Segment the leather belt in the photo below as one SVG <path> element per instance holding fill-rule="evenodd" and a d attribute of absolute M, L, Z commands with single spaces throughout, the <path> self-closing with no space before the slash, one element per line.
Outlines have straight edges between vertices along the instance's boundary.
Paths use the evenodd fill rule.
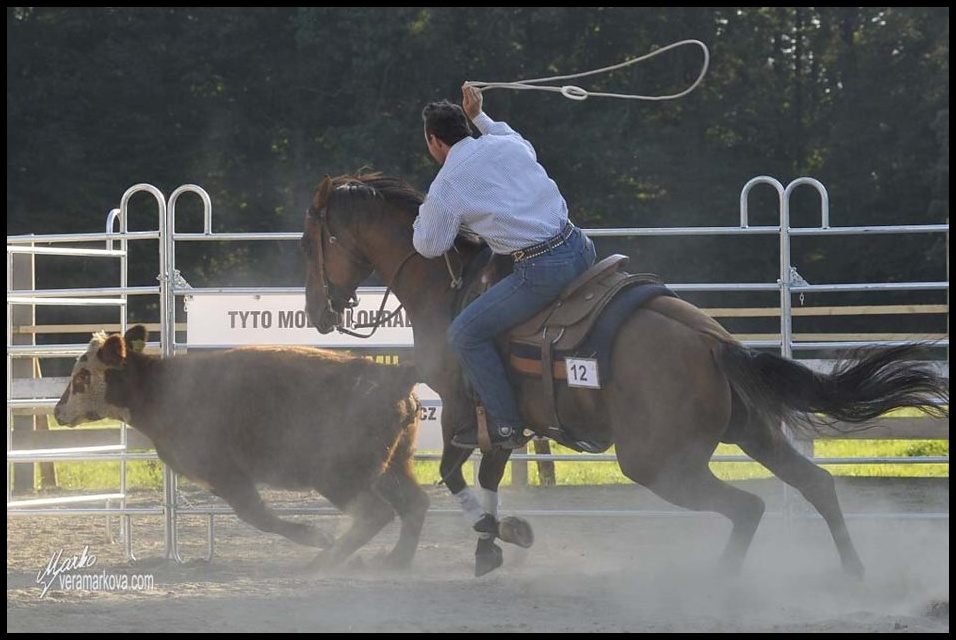
<path fill-rule="evenodd" d="M 518 262 L 524 260 L 536 257 L 564 244 L 570 236 L 574 229 L 574 225 L 569 221 L 560 233 L 546 241 L 515 251 L 510 254 L 514 262 Z"/>

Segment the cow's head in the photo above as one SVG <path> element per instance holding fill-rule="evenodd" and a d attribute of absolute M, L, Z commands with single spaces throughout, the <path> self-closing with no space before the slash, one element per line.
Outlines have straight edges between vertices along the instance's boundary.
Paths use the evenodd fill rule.
<path fill-rule="evenodd" d="M 108 418 L 129 421 L 128 405 L 123 397 L 123 372 L 129 351 L 142 351 L 146 345 L 147 331 L 141 324 L 130 328 L 123 337 L 117 333 L 108 336 L 105 332 L 95 333 L 85 354 L 79 356 L 74 366 L 69 384 L 54 409 L 54 415 L 58 423 L 72 427 L 84 423 Z"/>

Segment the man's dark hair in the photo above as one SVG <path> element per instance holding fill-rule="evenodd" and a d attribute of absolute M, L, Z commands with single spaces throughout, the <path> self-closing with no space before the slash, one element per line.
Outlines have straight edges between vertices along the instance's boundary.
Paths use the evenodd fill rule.
<path fill-rule="evenodd" d="M 426 134 L 435 136 L 443 142 L 451 146 L 466 137 L 472 136 L 471 125 L 461 106 L 446 100 L 426 104 L 422 112 L 422 116 Z"/>

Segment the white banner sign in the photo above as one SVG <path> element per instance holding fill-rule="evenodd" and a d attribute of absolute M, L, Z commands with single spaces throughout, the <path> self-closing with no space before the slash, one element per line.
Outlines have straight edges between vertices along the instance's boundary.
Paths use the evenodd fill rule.
<path fill-rule="evenodd" d="M 232 294 L 199 293 L 186 295 L 185 301 L 187 316 L 187 345 L 208 345 L 285 344 L 307 345 L 325 347 L 412 347 L 413 335 L 410 321 L 394 296 L 390 296 L 382 313 L 387 318 L 367 340 L 336 332 L 323 335 L 318 332 L 305 313 L 305 294 Z M 361 326 L 377 321 L 385 289 L 359 289 L 359 305 L 345 313 L 346 328 L 366 336 L 372 328 Z"/>

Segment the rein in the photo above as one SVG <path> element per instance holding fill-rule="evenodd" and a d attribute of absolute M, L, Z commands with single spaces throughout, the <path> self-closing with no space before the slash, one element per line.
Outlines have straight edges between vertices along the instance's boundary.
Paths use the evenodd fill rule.
<path fill-rule="evenodd" d="M 323 288 L 329 311 L 337 315 L 333 305 L 333 286 L 328 278 L 325 263 L 324 236 L 328 237 L 329 244 L 336 244 L 361 266 L 372 266 L 365 255 L 338 241 L 337 236 L 332 233 L 328 218 L 328 206 L 321 209 L 318 216 L 320 223 L 320 236 L 318 245 L 319 261 L 322 265 Z M 356 329 L 372 329 L 367 333 L 360 333 L 344 327 L 339 321 L 334 328 L 340 333 L 363 339 L 370 338 L 387 320 L 385 308 L 393 288 L 403 268 L 411 258 L 419 254 L 413 248 L 399 263 L 390 279 L 374 321 L 355 325 Z M 451 288 L 460 290 L 463 280 L 463 267 L 456 276 L 448 251 L 444 253 L 444 258 L 451 282 Z M 344 308 L 354 308 L 358 303 L 358 298 L 354 290 L 342 304 Z M 403 308 L 401 301 L 399 305 L 389 317 Z"/>
<path fill-rule="evenodd" d="M 386 318 L 384 311 L 388 298 L 392 291 L 392 286 L 396 282 L 401 270 L 410 259 L 419 254 L 414 250 L 405 256 L 396 268 L 390 280 L 376 316 L 376 321 L 362 324 L 355 324 L 356 328 L 366 329 L 371 327 L 372 331 L 367 334 L 360 334 L 339 325 L 336 326 L 337 331 L 358 338 L 370 338 L 380 326 L 385 322 Z M 463 274 L 459 273 L 456 277 L 447 251 L 444 256 L 451 280 L 451 288 L 456 289 L 460 289 L 463 281 Z M 403 308 L 403 304 L 400 303 L 395 312 Z"/>
<path fill-rule="evenodd" d="M 392 292 L 392 288 L 405 264 L 418 253 L 413 250 L 403 258 L 396 268 L 391 278 L 387 287 L 374 322 L 359 324 L 355 324 L 356 328 L 366 329 L 371 327 L 371 331 L 367 334 L 360 334 L 340 325 L 336 325 L 336 330 L 340 333 L 363 339 L 371 337 L 386 320 L 384 312 L 387 301 L 389 296 Z M 394 312 L 395 314 L 404 307 L 401 302 Z"/>

